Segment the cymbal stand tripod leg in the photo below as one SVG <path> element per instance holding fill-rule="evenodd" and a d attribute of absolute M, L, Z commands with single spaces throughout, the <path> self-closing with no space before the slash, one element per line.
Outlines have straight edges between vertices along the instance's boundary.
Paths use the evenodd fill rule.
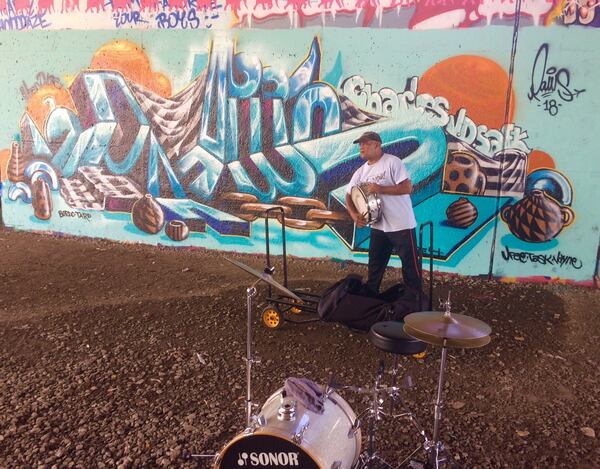
<path fill-rule="evenodd" d="M 368 465 L 365 467 L 372 468 L 372 463 L 376 457 L 376 440 L 377 424 L 380 419 L 381 421 L 381 415 L 382 409 L 379 394 L 379 389 L 383 375 L 383 361 L 380 365 L 376 378 L 374 387 L 372 393 L 371 405 L 369 413 L 370 421 L 369 425 L 368 456 Z"/>
<path fill-rule="evenodd" d="M 443 454 L 444 448 L 443 443 L 439 440 L 440 432 L 440 428 L 442 416 L 443 400 L 443 390 L 445 379 L 445 372 L 447 357 L 447 352 L 446 343 L 445 340 L 442 349 L 437 395 L 434 410 L 434 427 L 432 441 L 427 445 L 426 449 L 428 453 L 428 460 L 431 467 L 438 469 L 441 463 L 445 462 L 447 458 Z"/>
<path fill-rule="evenodd" d="M 247 339 L 246 350 L 247 354 L 245 359 L 246 363 L 246 382 L 247 386 L 246 405 L 246 423 L 247 427 L 250 427 L 252 420 L 253 405 L 252 400 L 251 382 L 252 364 L 255 363 L 259 363 L 259 361 L 253 357 L 252 350 L 252 299 L 257 293 L 255 285 L 261 280 L 257 280 L 251 287 L 247 288 Z"/>
<path fill-rule="evenodd" d="M 425 431 L 418 422 L 412 412 L 407 412 L 405 413 L 392 415 L 391 417 L 395 419 L 400 418 L 406 418 L 410 421 L 417 431 L 424 439 L 423 443 L 419 443 L 417 447 L 396 466 L 397 468 L 401 468 L 413 458 L 413 456 L 429 446 L 430 442 Z"/>
<path fill-rule="evenodd" d="M 398 371 L 398 356 L 394 353 L 393 364 L 391 374 L 392 375 L 391 384 L 392 387 L 395 387 L 397 383 Z M 390 410 L 390 414 L 393 415 L 395 408 L 396 403 L 398 396 L 395 392 L 391 397 Z"/>

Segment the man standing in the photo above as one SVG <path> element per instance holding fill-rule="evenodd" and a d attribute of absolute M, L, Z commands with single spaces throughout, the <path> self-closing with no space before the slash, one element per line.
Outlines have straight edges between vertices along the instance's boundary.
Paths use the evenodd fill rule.
<path fill-rule="evenodd" d="M 375 132 L 366 132 L 352 143 L 360 144 L 360 158 L 366 161 L 353 175 L 346 192 L 346 208 L 357 226 L 362 227 L 366 226 L 366 221 L 353 204 L 350 194 L 353 186 L 364 185 L 368 193 L 377 193 L 381 201 L 381 216 L 379 221 L 371 225 L 367 285 L 372 292 L 378 293 L 381 282 L 393 250 L 395 249 L 401 260 L 404 282 L 408 286 L 420 291 L 421 285 L 421 274 L 418 261 L 415 232 L 416 222 L 411 200 L 412 184 L 405 166 L 401 159 L 395 156 L 383 153 L 381 136 Z"/>

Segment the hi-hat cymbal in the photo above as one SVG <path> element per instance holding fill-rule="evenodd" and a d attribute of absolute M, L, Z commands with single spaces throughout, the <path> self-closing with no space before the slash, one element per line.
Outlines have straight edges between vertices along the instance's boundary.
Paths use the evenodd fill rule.
<path fill-rule="evenodd" d="M 405 324 L 414 332 L 449 341 L 459 341 L 481 339 L 490 335 L 492 329 L 486 323 L 478 319 L 465 315 L 446 312 L 434 311 L 427 311 L 408 314 L 404 319 Z"/>
<path fill-rule="evenodd" d="M 433 345 L 443 346 L 457 348 L 475 348 L 482 347 L 488 344 L 491 340 L 490 335 L 474 339 L 452 339 L 442 338 L 416 331 L 405 324 L 404 327 L 404 331 L 409 335 L 423 342 Z"/>
<path fill-rule="evenodd" d="M 271 275 L 270 275 L 265 272 L 260 272 L 238 261 L 226 258 L 224 259 L 245 271 L 264 281 L 274 287 L 278 289 L 288 297 L 289 297 L 300 302 L 303 301 L 298 296 L 288 289 L 273 279 Z"/>

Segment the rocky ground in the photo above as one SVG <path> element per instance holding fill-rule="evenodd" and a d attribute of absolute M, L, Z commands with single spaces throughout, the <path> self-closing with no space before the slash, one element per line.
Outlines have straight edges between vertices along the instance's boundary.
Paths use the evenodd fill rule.
<path fill-rule="evenodd" d="M 245 362 L 245 289 L 253 278 L 225 261 L 222 253 L 146 246 L 18 232 L 4 229 L 0 233 L 3 258 L 1 277 L 4 287 L 0 300 L 0 467 L 209 467 L 193 455 L 216 452 L 244 428 Z M 458 467 L 600 467 L 600 368 L 600 291 L 560 285 L 508 284 L 438 275 L 435 279 L 435 304 L 451 290 L 454 311 L 476 317 L 493 326 L 492 342 L 484 348 L 450 351 L 442 437 Z M 286 324 L 279 330 L 267 330 L 259 320 L 267 288 L 260 286 L 254 322 L 256 352 L 263 359 L 254 376 L 256 400 L 261 403 L 291 376 L 303 376 L 324 384 L 332 371 L 340 382 L 357 385 L 372 383 L 379 361 L 390 357 L 374 348 L 365 336 L 331 323 Z M 403 374 L 411 376 L 416 386 L 402 393 L 402 410 L 415 412 L 421 424 L 431 433 L 440 349 L 431 346 L 425 359 L 402 358 Z M 365 272 L 363 266 L 325 261 L 290 259 L 290 286 L 318 292 L 349 272 Z M 400 461 L 420 440 L 405 421 L 383 421 L 379 442 L 389 460 Z M 366 408 L 362 397 L 346 391 L 341 394 L 356 412 Z M 264 265 L 263 257 L 233 254 L 234 258 L 261 270 Z"/>

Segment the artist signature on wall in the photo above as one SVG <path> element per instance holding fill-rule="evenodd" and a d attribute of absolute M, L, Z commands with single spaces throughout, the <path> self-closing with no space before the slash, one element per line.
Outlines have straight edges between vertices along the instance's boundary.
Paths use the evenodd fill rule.
<path fill-rule="evenodd" d="M 585 89 L 576 89 L 571 83 L 571 76 L 569 70 L 563 67 L 559 68 L 555 66 L 548 66 L 549 50 L 549 43 L 544 43 L 539 49 L 536 55 L 531 72 L 531 83 L 528 97 L 530 101 L 534 100 L 538 102 L 538 107 L 541 107 L 552 116 L 556 116 L 561 106 L 565 103 L 570 103 L 582 93 L 586 91 Z"/>
<path fill-rule="evenodd" d="M 501 252 L 502 258 L 506 261 L 513 261 L 523 263 L 537 263 L 543 265 L 554 265 L 562 267 L 566 266 L 570 266 L 578 270 L 582 268 L 582 261 L 575 257 L 566 255 L 559 251 L 555 254 L 536 254 L 525 251 L 511 251 L 508 246 L 505 246 L 505 250 Z"/>

